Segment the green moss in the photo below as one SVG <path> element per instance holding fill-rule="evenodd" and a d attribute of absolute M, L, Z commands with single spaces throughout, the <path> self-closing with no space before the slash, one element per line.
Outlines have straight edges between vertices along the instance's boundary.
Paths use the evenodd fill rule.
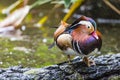
<path fill-rule="evenodd" d="M 65 57 L 61 57 L 64 55 L 62 55 L 60 50 L 55 47 L 53 49 L 49 50 L 48 49 L 49 44 L 52 43 L 53 39 L 51 38 L 46 38 L 47 40 L 47 42 L 45 43 L 42 42 L 43 38 L 41 38 L 37 40 L 37 38 L 35 38 L 30 41 L 10 41 L 9 39 L 5 39 L 1 38 L 0 41 L 1 42 L 0 45 L 0 56 L 1 54 L 0 63 L 1 61 L 0 67 L 7 67 L 17 65 L 22 65 L 28 67 L 26 66 L 37 67 L 41 67 L 51 65 L 56 63 L 61 62 L 65 60 Z M 14 49 L 17 47 L 21 48 L 20 49 L 24 47 L 25 48 L 27 49 L 25 50 L 29 50 L 29 49 L 31 50 L 26 53 L 26 51 L 22 50 L 17 49 L 19 50 Z"/>
<path fill-rule="evenodd" d="M 110 80 L 120 80 L 120 76 L 113 76 L 108 79 Z"/>

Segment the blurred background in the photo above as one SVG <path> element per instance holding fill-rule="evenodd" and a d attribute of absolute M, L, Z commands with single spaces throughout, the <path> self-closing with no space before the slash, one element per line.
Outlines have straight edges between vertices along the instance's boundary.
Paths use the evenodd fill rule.
<path fill-rule="evenodd" d="M 53 34 L 56 29 L 57 28 L 54 28 L 59 26 L 61 20 L 66 21 L 66 22 L 71 24 L 71 23 L 82 15 L 89 16 L 87 17 L 91 17 L 97 22 L 97 26 L 98 30 L 102 33 L 103 43 L 103 45 L 101 50 L 101 54 L 99 54 L 99 55 L 120 53 L 120 0 L 0 0 L 0 67 L 4 68 L 6 67 L 18 65 L 22 65 L 26 67 L 41 67 L 45 66 L 59 63 L 67 60 L 66 56 L 55 46 L 55 47 L 49 50 L 48 48 L 53 42 Z"/>

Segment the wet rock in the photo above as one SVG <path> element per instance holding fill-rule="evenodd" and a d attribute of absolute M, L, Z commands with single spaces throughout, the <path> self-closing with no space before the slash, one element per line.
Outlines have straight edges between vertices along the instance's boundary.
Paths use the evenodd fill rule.
<path fill-rule="evenodd" d="M 96 61 L 96 66 L 87 67 L 87 66 L 83 61 L 82 63 L 82 58 L 78 57 L 74 58 L 71 62 L 73 63 L 71 64 L 70 65 L 68 61 L 54 65 L 49 66 L 41 68 L 25 68 L 22 66 L 15 66 L 4 69 L 0 69 L 0 79 L 5 80 L 82 80 L 80 79 L 89 80 L 106 80 L 111 79 L 109 80 L 116 79 L 117 76 L 117 79 L 120 79 L 120 53 L 116 54 L 111 54 L 99 56 L 96 58 L 94 58 L 95 63 Z M 115 78 L 112 78 L 113 77 Z"/>

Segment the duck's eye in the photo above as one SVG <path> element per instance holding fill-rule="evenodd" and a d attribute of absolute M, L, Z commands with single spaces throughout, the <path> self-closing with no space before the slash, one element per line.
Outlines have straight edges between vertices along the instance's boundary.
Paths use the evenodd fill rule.
<path fill-rule="evenodd" d="M 91 26 L 87 26 L 88 30 L 90 27 Z"/>

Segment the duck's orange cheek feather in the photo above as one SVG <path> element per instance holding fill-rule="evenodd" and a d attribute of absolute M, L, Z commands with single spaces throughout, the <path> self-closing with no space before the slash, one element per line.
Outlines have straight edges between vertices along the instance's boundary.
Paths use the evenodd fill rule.
<path fill-rule="evenodd" d="M 61 24 L 54 33 L 54 39 L 56 40 L 57 37 L 64 32 L 67 27 L 70 27 L 68 26 L 70 25 L 65 22 L 61 21 Z"/>

